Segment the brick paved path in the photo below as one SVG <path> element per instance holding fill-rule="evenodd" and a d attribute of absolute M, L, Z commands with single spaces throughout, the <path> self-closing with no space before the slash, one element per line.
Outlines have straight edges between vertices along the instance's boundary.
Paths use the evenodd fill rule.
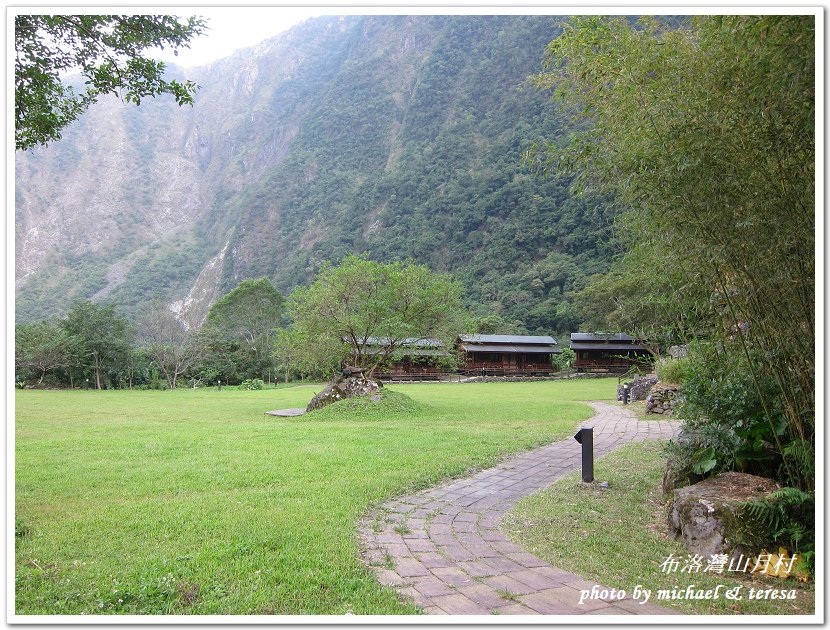
<path fill-rule="evenodd" d="M 499 519 L 523 497 L 545 487 L 581 466 L 581 446 L 572 438 L 526 452 L 468 478 L 457 480 L 419 493 L 390 500 L 360 522 L 359 527 L 363 558 L 382 584 L 393 587 L 431 614 L 675 614 L 672 610 L 649 603 L 643 605 L 630 599 L 615 602 L 595 600 L 578 604 L 581 589 L 591 588 L 595 583 L 547 564 L 514 544 L 500 530 Z M 669 421 L 640 421 L 626 408 L 593 401 L 596 415 L 579 426 L 594 428 L 594 451 L 597 458 L 628 442 L 672 438 L 680 423 Z M 629 590 L 635 585 L 615 585 Z"/>

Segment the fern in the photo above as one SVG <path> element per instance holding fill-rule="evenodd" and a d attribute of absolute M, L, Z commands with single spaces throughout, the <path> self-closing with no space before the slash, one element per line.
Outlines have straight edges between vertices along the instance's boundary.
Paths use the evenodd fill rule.
<path fill-rule="evenodd" d="M 794 487 L 783 487 L 761 500 L 743 503 L 741 507 L 745 515 L 762 530 L 764 537 L 776 543 L 781 544 L 794 551 L 809 552 L 812 557 L 814 542 L 814 508 L 815 496 L 814 491 L 806 492 Z"/>

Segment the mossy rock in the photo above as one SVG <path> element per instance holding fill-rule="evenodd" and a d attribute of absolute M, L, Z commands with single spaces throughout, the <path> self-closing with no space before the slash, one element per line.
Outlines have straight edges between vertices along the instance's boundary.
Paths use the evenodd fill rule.
<path fill-rule="evenodd" d="M 763 527 L 749 519 L 744 512 L 743 505 L 748 502 L 761 500 L 781 487 L 771 479 L 735 472 L 728 472 L 711 477 L 693 485 L 676 489 L 668 516 L 669 535 L 682 541 L 689 551 L 708 558 L 715 554 L 726 554 L 732 557 L 755 551 L 765 544 L 766 532 Z"/>

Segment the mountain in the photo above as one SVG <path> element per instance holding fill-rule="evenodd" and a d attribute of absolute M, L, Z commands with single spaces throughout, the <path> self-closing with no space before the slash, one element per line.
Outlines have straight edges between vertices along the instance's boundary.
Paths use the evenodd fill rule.
<path fill-rule="evenodd" d="M 456 275 L 465 283 L 470 304 L 481 315 L 497 313 L 533 332 L 573 331 L 578 324 L 567 293 L 584 285 L 588 275 L 606 270 L 611 252 L 607 242 L 612 209 L 601 201 L 571 196 L 566 178 L 534 175 L 521 161 L 527 148 L 560 135 L 561 117 L 550 100 L 527 83 L 528 76 L 540 71 L 545 45 L 557 35 L 559 18 L 547 16 L 348 16 L 314 18 L 271 40 L 206 67 L 170 72 L 201 85 L 193 106 L 180 108 L 167 99 L 147 100 L 137 108 L 110 97 L 92 108 L 56 144 L 15 155 L 16 307 L 19 322 L 61 315 L 74 297 L 113 301 L 121 312 L 135 318 L 150 301 L 165 300 L 191 325 L 200 325 L 210 304 L 246 278 L 268 276 L 283 293 L 311 280 L 321 264 L 364 250 L 379 261 L 410 257 Z"/>

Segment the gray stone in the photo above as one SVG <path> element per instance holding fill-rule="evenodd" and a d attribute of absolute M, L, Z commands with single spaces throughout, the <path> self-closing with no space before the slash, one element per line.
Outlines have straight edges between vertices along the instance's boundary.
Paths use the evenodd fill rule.
<path fill-rule="evenodd" d="M 264 412 L 267 415 L 282 417 L 294 417 L 302 415 L 306 412 L 306 408 L 288 408 L 284 409 Z"/>
<path fill-rule="evenodd" d="M 680 539 L 690 552 L 702 555 L 707 558 L 714 554 L 726 554 L 734 557 L 741 553 L 755 551 L 754 547 L 763 543 L 759 530 L 741 513 L 741 505 L 746 502 L 762 499 L 781 486 L 769 479 L 739 472 L 728 472 L 711 477 L 699 483 L 675 490 L 674 499 L 670 507 L 668 519 L 669 535 L 676 539 Z"/>
<path fill-rule="evenodd" d="M 651 413 L 673 415 L 676 402 L 681 393 L 682 387 L 675 385 L 658 384 L 652 387 L 646 399 L 646 409 L 647 413 Z"/>
<path fill-rule="evenodd" d="M 340 400 L 357 396 L 363 396 L 376 395 L 382 385 L 376 380 L 367 378 L 361 373 L 356 373 L 351 376 L 342 376 L 338 378 L 323 391 L 314 396 L 306 408 L 307 412 L 319 409 Z"/>
<path fill-rule="evenodd" d="M 623 400 L 623 387 L 628 384 L 629 392 L 629 400 L 634 401 L 645 400 L 651 387 L 656 384 L 658 380 L 656 376 L 635 376 L 632 381 L 618 385 L 617 390 L 617 400 Z"/>

